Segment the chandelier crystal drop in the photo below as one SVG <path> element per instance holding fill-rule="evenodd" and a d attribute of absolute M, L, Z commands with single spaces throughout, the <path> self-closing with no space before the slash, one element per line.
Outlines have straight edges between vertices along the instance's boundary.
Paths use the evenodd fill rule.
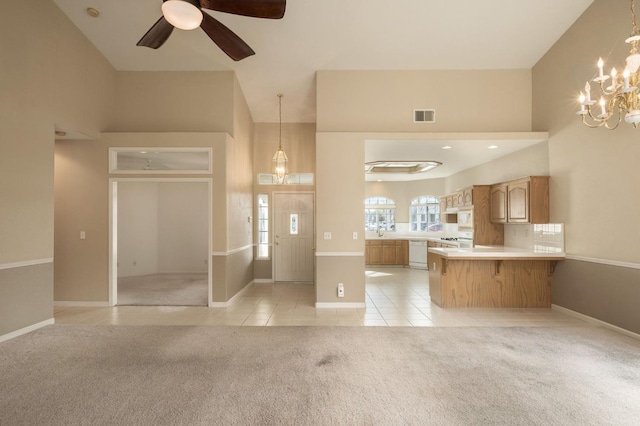
<path fill-rule="evenodd" d="M 624 41 L 631 45 L 630 53 L 627 57 L 623 73 L 619 74 L 616 68 L 612 68 L 609 75 L 604 74 L 604 61 L 600 57 L 597 63 L 598 73 L 591 81 L 599 85 L 600 93 L 599 99 L 592 99 L 591 85 L 588 80 L 584 87 L 584 91 L 579 94 L 580 109 L 576 114 L 581 116 L 584 124 L 591 128 L 604 127 L 610 130 L 616 129 L 624 117 L 625 122 L 632 124 L 635 129 L 640 122 L 640 75 L 638 71 L 640 67 L 640 54 L 637 49 L 640 41 L 640 31 L 637 25 L 634 7 L 634 1 L 630 0 L 631 8 L 632 34 Z"/>
<path fill-rule="evenodd" d="M 288 161 L 287 156 L 282 147 L 282 109 L 281 107 L 283 94 L 278 94 L 279 102 L 279 144 L 278 149 L 273 157 L 272 161 L 273 173 L 275 180 L 276 184 L 285 184 L 288 173 L 287 167 Z"/>

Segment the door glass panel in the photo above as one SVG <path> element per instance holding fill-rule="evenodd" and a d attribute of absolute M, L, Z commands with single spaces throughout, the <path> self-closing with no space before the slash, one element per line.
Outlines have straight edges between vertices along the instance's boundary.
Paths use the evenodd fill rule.
<path fill-rule="evenodd" d="M 298 220 L 298 215 L 297 213 L 295 214 L 290 214 L 290 235 L 298 235 L 298 225 L 299 227 Z"/>

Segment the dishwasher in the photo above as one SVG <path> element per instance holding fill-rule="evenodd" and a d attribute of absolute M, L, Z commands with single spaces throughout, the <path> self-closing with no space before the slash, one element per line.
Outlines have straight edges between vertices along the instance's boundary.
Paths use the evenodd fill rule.
<path fill-rule="evenodd" d="M 420 269 L 427 269 L 427 242 L 420 240 L 409 240 L 409 266 L 413 268 Z"/>

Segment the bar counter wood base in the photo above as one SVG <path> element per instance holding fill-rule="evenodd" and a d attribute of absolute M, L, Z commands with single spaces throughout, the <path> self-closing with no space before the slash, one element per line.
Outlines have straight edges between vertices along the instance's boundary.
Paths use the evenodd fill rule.
<path fill-rule="evenodd" d="M 503 259 L 497 260 L 453 259 L 429 252 L 429 285 L 431 301 L 443 308 L 481 307 L 486 308 L 551 308 L 551 278 L 556 261 L 545 259 Z"/>

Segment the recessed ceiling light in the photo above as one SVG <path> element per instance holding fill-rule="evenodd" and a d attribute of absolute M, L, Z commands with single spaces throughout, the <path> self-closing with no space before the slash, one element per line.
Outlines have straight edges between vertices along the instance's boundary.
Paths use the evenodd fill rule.
<path fill-rule="evenodd" d="M 86 10 L 87 14 L 92 17 L 95 18 L 99 17 L 100 16 L 100 12 L 96 9 L 92 7 L 88 7 Z"/>
<path fill-rule="evenodd" d="M 496 149 L 500 146 L 494 145 L 492 145 L 487 148 L 489 149 Z"/>
<path fill-rule="evenodd" d="M 382 182 L 382 179 L 377 179 L 377 182 Z"/>
<path fill-rule="evenodd" d="M 66 136 L 67 133 L 63 131 L 57 130 L 55 132 L 56 137 L 57 136 L 63 137 Z"/>
<path fill-rule="evenodd" d="M 441 149 L 448 150 L 448 149 L 452 149 L 452 146 L 447 145 L 442 147 L 441 148 Z"/>

